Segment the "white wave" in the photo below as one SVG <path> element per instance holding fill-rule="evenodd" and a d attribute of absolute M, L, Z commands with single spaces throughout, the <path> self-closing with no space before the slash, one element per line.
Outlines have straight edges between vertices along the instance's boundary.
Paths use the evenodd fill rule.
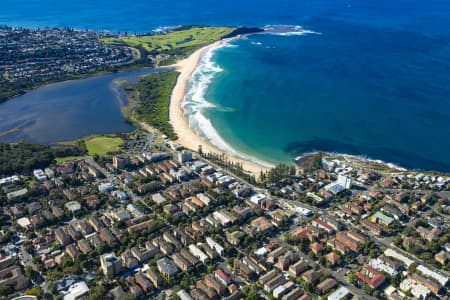
<path fill-rule="evenodd" d="M 192 129 L 197 132 L 201 134 L 201 136 L 217 148 L 234 157 L 258 164 L 269 168 L 274 167 L 274 165 L 245 154 L 240 152 L 235 149 L 223 139 L 221 135 L 216 130 L 211 122 L 201 111 L 198 111 L 189 115 L 189 123 Z"/>
<path fill-rule="evenodd" d="M 251 42 L 251 44 L 256 45 L 262 45 L 262 43 L 260 42 Z"/>
<path fill-rule="evenodd" d="M 168 32 L 176 29 L 180 27 L 181 27 L 181 25 L 177 25 L 175 26 L 159 26 L 152 30 L 152 33 L 156 34 L 160 34 Z"/>
<path fill-rule="evenodd" d="M 302 30 L 298 31 L 287 32 L 279 33 L 271 33 L 269 34 L 284 36 L 298 36 L 310 34 L 314 34 L 321 35 L 322 33 L 310 30 Z"/>
<path fill-rule="evenodd" d="M 299 36 L 309 34 L 322 34 L 322 33 L 311 30 L 305 29 L 301 26 L 299 25 L 266 25 L 265 27 L 264 25 L 265 34 L 277 35 L 282 36 Z"/>
<path fill-rule="evenodd" d="M 229 43 L 225 43 L 222 45 L 218 47 L 221 48 L 237 48 L 240 46 L 233 44 Z"/>
<path fill-rule="evenodd" d="M 336 152 L 316 151 L 311 151 L 313 152 L 308 152 L 301 154 L 303 155 L 297 156 L 294 160 L 296 161 L 306 156 L 314 154 L 321 152 L 331 156 L 340 156 L 351 159 L 357 159 L 363 161 L 369 162 L 373 162 L 385 165 L 392 169 L 394 169 L 398 171 L 407 171 L 409 170 L 403 167 L 402 167 L 397 164 L 389 162 L 384 161 L 379 159 L 373 159 L 367 156 L 368 155 L 363 155 L 349 154 Z"/>
<path fill-rule="evenodd" d="M 227 143 L 214 127 L 210 120 L 205 114 L 208 109 L 217 108 L 213 103 L 209 102 L 206 98 L 206 92 L 209 85 L 217 74 L 224 71 L 213 59 L 213 55 L 218 49 L 226 47 L 237 47 L 228 43 L 223 44 L 212 48 L 205 52 L 202 56 L 198 66 L 188 81 L 188 90 L 182 103 L 185 116 L 188 118 L 189 126 L 202 137 L 220 150 L 232 156 L 268 167 L 273 167 L 273 165 L 266 162 L 240 152 Z"/>

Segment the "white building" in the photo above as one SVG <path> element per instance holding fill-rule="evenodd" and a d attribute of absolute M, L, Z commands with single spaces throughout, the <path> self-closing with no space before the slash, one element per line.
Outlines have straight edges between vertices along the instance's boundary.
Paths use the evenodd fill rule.
<path fill-rule="evenodd" d="M 103 183 L 98 186 L 98 190 L 103 193 L 109 192 L 113 190 L 114 188 L 114 186 L 110 183 Z"/>
<path fill-rule="evenodd" d="M 392 277 L 397 275 L 398 274 L 397 270 L 386 264 L 378 258 L 370 260 L 369 265 L 374 268 L 380 271 L 384 271 L 385 272 Z"/>
<path fill-rule="evenodd" d="M 414 261 L 399 253 L 393 250 L 394 249 L 387 248 L 384 253 L 386 256 L 395 258 L 396 259 L 402 261 L 408 268 L 412 263 L 413 265 Z"/>
<path fill-rule="evenodd" d="M 208 256 L 195 245 L 194 244 L 190 244 L 188 248 L 191 253 L 196 257 L 203 263 L 204 263 L 208 260 Z"/>
<path fill-rule="evenodd" d="M 445 287 L 447 284 L 449 278 L 448 277 L 436 272 L 435 272 L 428 268 L 422 265 L 419 265 L 417 268 L 418 271 L 427 277 L 433 278 L 435 280 Z"/>
<path fill-rule="evenodd" d="M 160 193 L 156 193 L 151 196 L 153 201 L 154 202 L 159 205 L 160 205 L 166 202 L 167 201 Z"/>
<path fill-rule="evenodd" d="M 350 294 L 350 292 L 346 287 L 342 286 L 341 286 L 334 292 L 327 297 L 327 300 L 338 300 L 342 299 L 348 295 Z"/>
<path fill-rule="evenodd" d="M 213 218 L 217 221 L 220 222 L 221 225 L 225 227 L 231 224 L 232 222 L 232 220 L 225 215 L 219 212 L 216 211 L 212 213 Z"/>
<path fill-rule="evenodd" d="M 206 205 L 210 205 L 212 201 L 210 197 L 209 198 L 206 194 L 202 193 L 200 193 L 196 195 L 197 198 Z"/>
<path fill-rule="evenodd" d="M 429 294 L 431 294 L 431 291 L 424 286 L 416 283 L 410 279 L 406 278 L 400 283 L 399 287 L 402 291 L 406 292 L 410 291 L 413 296 L 419 299 L 426 299 Z"/>
<path fill-rule="evenodd" d="M 7 177 L 0 179 L 0 185 L 8 184 L 13 183 L 19 181 L 19 177 L 16 175 L 8 177 Z"/>
<path fill-rule="evenodd" d="M 55 174 L 53 170 L 49 168 L 46 168 L 44 171 L 46 176 L 51 179 L 55 178 Z"/>
<path fill-rule="evenodd" d="M 263 193 L 260 193 L 256 194 L 250 197 L 250 201 L 255 204 L 258 205 L 262 202 L 262 201 L 267 199 L 266 195 L 262 194 Z"/>
<path fill-rule="evenodd" d="M 208 237 L 207 236 L 206 241 L 209 247 L 215 250 L 218 254 L 222 256 L 224 251 L 224 248 L 219 244 L 212 239 Z"/>
<path fill-rule="evenodd" d="M 41 182 L 46 180 L 47 178 L 43 170 L 39 169 L 37 169 L 33 171 L 33 174 L 36 179 Z"/>
<path fill-rule="evenodd" d="M 178 153 L 178 160 L 180 163 L 184 163 L 192 160 L 193 159 L 192 154 L 193 153 L 187 150 L 182 150 L 182 151 Z"/>
<path fill-rule="evenodd" d="M 350 176 L 346 176 L 346 175 L 339 174 L 338 176 L 337 183 L 341 185 L 346 189 L 350 189 L 352 185 L 352 178 Z"/>
<path fill-rule="evenodd" d="M 84 281 L 80 281 L 75 283 L 68 288 L 67 291 L 63 292 L 64 300 L 75 300 L 79 299 L 88 294 L 89 290 L 88 286 L 87 285 Z"/>
<path fill-rule="evenodd" d="M 81 210 L 81 204 L 79 202 L 75 201 L 71 201 L 66 203 L 65 202 L 65 206 L 71 213 L 75 213 Z"/>
<path fill-rule="evenodd" d="M 177 296 L 182 300 L 193 300 L 192 297 L 190 297 L 188 293 L 183 289 L 177 292 Z"/>
<path fill-rule="evenodd" d="M 325 190 L 330 192 L 336 195 L 347 189 L 350 189 L 352 185 L 352 180 L 350 176 L 339 174 L 337 179 L 335 182 L 331 183 L 324 187 Z"/>

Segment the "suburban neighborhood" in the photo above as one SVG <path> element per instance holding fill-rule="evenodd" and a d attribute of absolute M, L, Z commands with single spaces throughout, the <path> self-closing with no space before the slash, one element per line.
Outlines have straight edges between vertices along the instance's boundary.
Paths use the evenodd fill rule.
<path fill-rule="evenodd" d="M 186 150 L 172 141 L 154 142 L 155 134 L 144 133 L 124 143 L 120 152 L 102 157 L 73 159 L 35 170 L 30 174 L 18 174 L 0 179 L 3 212 L 1 216 L 0 285 L 2 297 L 6 299 L 23 294 L 51 299 L 300 299 L 447 299 L 450 250 L 449 214 L 450 176 L 391 169 L 380 171 L 344 158 L 320 154 L 320 166 L 314 170 L 306 170 L 299 164 L 293 173 L 282 177 L 267 176 L 253 184 L 207 159 L 207 155 Z"/>

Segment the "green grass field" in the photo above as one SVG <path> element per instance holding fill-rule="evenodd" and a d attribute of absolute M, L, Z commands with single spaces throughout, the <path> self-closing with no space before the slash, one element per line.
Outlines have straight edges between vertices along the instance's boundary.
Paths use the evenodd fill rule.
<path fill-rule="evenodd" d="M 135 36 L 115 38 L 105 38 L 101 40 L 105 43 L 110 44 L 126 45 L 134 47 L 139 46 L 149 52 L 155 51 L 162 52 L 176 49 L 192 47 L 204 45 L 213 42 L 237 29 L 232 27 L 196 27 L 188 29 L 170 32 L 166 34 L 142 36 L 135 37 Z"/>
<path fill-rule="evenodd" d="M 123 141 L 122 139 L 118 137 L 96 136 L 95 137 L 87 138 L 85 140 L 86 147 L 89 155 L 93 156 L 92 155 L 96 154 L 101 155 L 99 156 L 105 155 L 109 152 L 113 152 L 119 150 L 120 146 L 122 145 Z"/>

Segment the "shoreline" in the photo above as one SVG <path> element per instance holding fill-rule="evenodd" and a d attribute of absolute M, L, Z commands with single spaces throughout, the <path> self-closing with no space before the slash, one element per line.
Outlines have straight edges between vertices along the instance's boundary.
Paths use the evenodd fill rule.
<path fill-rule="evenodd" d="M 188 57 L 180 61 L 173 65 L 180 74 L 172 91 L 170 99 L 169 112 L 169 120 L 179 138 L 175 141 L 184 147 L 196 151 L 201 144 L 202 151 L 220 154 L 224 153 L 226 158 L 233 162 L 242 164 L 244 170 L 257 177 L 258 177 L 261 171 L 267 171 L 271 168 L 253 162 L 247 161 L 224 152 L 200 136 L 189 126 L 189 122 L 185 117 L 182 105 L 187 91 L 187 82 L 193 73 L 197 68 L 204 52 L 228 42 L 234 38 L 230 38 L 217 41 L 209 45 L 203 47 L 197 50 Z"/>

